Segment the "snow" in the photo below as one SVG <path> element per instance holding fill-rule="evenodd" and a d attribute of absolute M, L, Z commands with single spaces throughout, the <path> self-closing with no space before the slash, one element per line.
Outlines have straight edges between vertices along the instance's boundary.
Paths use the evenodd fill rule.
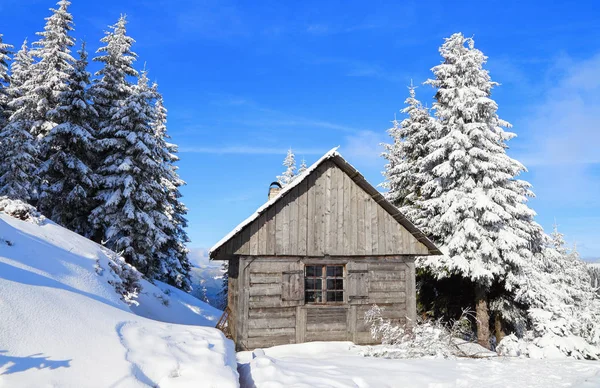
<path fill-rule="evenodd" d="M 257 211 L 242 222 L 212 247 L 209 252 L 209 256 L 218 249 L 230 239 L 243 229 L 247 225 L 254 221 L 256 219 L 265 211 L 287 193 L 300 183 L 313 171 L 322 163 L 327 160 L 340 155 L 337 151 L 339 146 L 333 148 L 325 154 L 318 160 L 301 174 L 297 176 L 288 184 L 284 186 L 277 196 L 274 197 L 257 209 Z"/>
<path fill-rule="evenodd" d="M 238 383 L 234 344 L 213 327 L 222 313 L 186 293 L 160 282 L 153 283 L 140 279 L 143 289 L 136 299 L 138 306 L 125 304 L 111 283 L 119 280 L 109 266 L 115 254 L 100 246 L 47 220 L 40 222 L 22 221 L 0 213 L 0 387 L 143 387 L 147 386 L 174 387 L 190 386 L 205 387 L 236 387 Z"/>
<path fill-rule="evenodd" d="M 503 358 L 487 359 L 458 359 L 454 360 L 430 359 L 396 360 L 381 358 L 367 358 L 359 355 L 364 347 L 356 346 L 349 342 L 314 342 L 295 345 L 284 345 L 262 350 L 238 353 L 238 357 L 241 385 L 247 387 L 269 388 L 282 387 L 400 387 L 404 388 L 417 387 L 434 387 L 438 388 L 463 387 L 478 387 L 495 388 L 516 387 L 543 388 L 560 386 L 565 387 L 600 387 L 600 363 L 585 361 L 568 361 Z"/>

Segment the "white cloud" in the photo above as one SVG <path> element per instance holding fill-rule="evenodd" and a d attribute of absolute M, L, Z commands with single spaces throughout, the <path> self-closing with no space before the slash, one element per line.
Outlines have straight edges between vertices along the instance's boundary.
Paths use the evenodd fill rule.
<path fill-rule="evenodd" d="M 344 156 L 353 163 L 371 167 L 377 165 L 377 166 L 381 165 L 383 168 L 383 160 L 381 156 L 383 149 L 380 143 L 388 141 L 384 131 L 377 132 L 368 130 L 363 130 L 354 135 L 347 136 L 343 145 L 340 150 Z"/>
<path fill-rule="evenodd" d="M 559 78 L 554 81 L 554 86 L 550 88 L 539 105 L 533 108 L 530 118 L 525 120 L 523 126 L 529 133 L 532 139 L 530 146 L 522 160 L 527 166 L 572 165 L 577 165 L 581 166 L 600 163 L 600 54 L 590 59 L 580 62 L 571 62 Z"/>

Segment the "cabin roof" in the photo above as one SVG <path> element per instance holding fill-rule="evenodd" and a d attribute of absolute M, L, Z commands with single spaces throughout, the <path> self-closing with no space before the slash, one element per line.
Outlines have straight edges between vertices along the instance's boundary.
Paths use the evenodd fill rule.
<path fill-rule="evenodd" d="M 434 245 L 432 241 L 411 222 L 390 202 L 374 187 L 350 164 L 345 160 L 337 150 L 340 147 L 335 147 L 328 152 L 282 189 L 275 197 L 268 201 L 260 207 L 250 216 L 243 221 L 211 248 L 208 255 L 211 259 L 215 258 L 220 248 L 239 233 L 282 198 L 291 190 L 303 181 L 317 169 L 325 161 L 330 160 L 338 166 L 343 171 L 360 187 L 368 194 L 401 225 L 428 249 L 430 255 L 442 255 L 441 251 Z"/>

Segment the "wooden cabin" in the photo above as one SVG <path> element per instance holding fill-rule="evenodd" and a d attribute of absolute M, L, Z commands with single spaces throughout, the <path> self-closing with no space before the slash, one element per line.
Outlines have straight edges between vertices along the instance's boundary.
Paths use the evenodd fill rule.
<path fill-rule="evenodd" d="M 384 316 L 399 324 L 416 319 L 415 284 L 415 256 L 441 254 L 431 241 L 410 222 L 334 149 L 328 153 L 283 189 L 271 187 L 268 201 L 211 249 L 210 259 L 229 261 L 228 305 L 230 312 L 228 323 L 232 337 L 238 349 L 246 349 L 312 341 L 352 341 L 358 344 L 374 343 L 363 315 L 374 303 L 385 308 Z"/>

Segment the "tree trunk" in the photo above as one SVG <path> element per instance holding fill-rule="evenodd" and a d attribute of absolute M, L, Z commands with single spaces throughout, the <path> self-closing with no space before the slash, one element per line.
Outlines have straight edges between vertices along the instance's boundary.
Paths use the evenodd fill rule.
<path fill-rule="evenodd" d="M 480 285 L 476 285 L 475 288 L 476 317 L 477 323 L 477 339 L 479 344 L 489 350 L 489 338 L 490 334 L 489 325 L 489 318 L 488 305 L 487 301 L 488 297 L 486 288 Z"/>
<path fill-rule="evenodd" d="M 504 338 L 506 334 L 503 330 L 502 323 L 502 318 L 500 313 L 496 311 L 495 316 L 495 320 L 494 324 L 495 328 L 496 344 L 500 343 L 500 341 Z"/>

